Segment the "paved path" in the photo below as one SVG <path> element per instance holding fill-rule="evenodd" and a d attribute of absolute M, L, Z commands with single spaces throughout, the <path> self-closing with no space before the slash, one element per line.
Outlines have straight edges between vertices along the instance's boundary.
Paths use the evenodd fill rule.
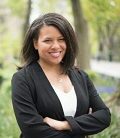
<path fill-rule="evenodd" d="M 100 74 L 114 78 L 120 80 L 120 62 L 111 62 L 105 61 L 99 60 L 101 61 L 95 60 L 91 60 L 91 64 L 90 62 L 91 68 L 92 70 Z M 96 86 L 96 89 L 99 90 L 97 91 L 101 93 L 102 92 L 112 93 L 116 91 L 117 89 L 117 87 L 115 86 L 108 86 L 110 87 L 106 86 Z"/>
<path fill-rule="evenodd" d="M 120 62 L 111 62 L 105 61 L 99 60 L 101 61 L 95 60 L 91 60 L 91 64 L 90 62 L 91 66 L 91 69 L 96 72 L 101 74 L 105 75 L 119 79 L 120 79 Z"/>

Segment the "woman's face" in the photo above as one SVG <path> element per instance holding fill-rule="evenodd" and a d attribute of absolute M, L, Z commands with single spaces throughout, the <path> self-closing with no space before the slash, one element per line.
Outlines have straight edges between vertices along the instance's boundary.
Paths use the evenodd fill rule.
<path fill-rule="evenodd" d="M 55 65 L 60 64 L 60 63 L 62 60 L 65 54 L 66 50 L 66 45 L 65 40 L 63 36 L 57 28 L 53 26 L 45 26 L 47 25 L 43 26 L 40 30 L 40 32 L 39 37 L 37 41 L 34 41 L 34 46 L 36 50 L 37 48 L 39 55 L 40 63 L 42 64 L 46 64 Z"/>

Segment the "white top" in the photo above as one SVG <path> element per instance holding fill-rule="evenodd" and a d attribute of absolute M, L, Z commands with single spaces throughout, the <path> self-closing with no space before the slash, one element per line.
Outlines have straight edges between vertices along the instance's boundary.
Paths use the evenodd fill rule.
<path fill-rule="evenodd" d="M 64 113 L 65 116 L 73 116 L 73 118 L 76 112 L 77 104 L 77 99 L 76 94 L 73 86 L 72 89 L 68 92 L 66 93 L 62 91 L 54 86 L 53 87 L 61 103 Z"/>

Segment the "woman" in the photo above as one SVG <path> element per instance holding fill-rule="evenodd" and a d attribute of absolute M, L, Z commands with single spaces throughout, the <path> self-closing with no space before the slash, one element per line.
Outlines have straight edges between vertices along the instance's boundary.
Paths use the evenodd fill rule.
<path fill-rule="evenodd" d="M 21 130 L 21 137 L 24 138 L 85 138 L 86 135 L 90 135 L 95 134 L 101 131 L 110 125 L 110 114 L 109 110 L 103 102 L 97 93 L 95 88 L 93 84 L 86 73 L 81 70 L 75 68 L 74 64 L 78 49 L 77 41 L 72 27 L 68 21 L 62 16 L 58 14 L 54 13 L 48 13 L 38 18 L 32 23 L 27 32 L 22 50 L 23 67 L 17 72 L 13 75 L 12 82 L 12 96 L 13 106 L 16 118 L 19 126 Z M 92 113 L 88 113 L 90 108 L 92 109 Z"/>

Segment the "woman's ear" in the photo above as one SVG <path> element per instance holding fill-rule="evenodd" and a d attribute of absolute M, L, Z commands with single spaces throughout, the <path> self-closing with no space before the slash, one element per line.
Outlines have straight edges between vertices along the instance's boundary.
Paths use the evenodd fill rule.
<path fill-rule="evenodd" d="M 38 47 L 37 40 L 33 40 L 34 47 L 37 51 L 38 49 Z"/>

